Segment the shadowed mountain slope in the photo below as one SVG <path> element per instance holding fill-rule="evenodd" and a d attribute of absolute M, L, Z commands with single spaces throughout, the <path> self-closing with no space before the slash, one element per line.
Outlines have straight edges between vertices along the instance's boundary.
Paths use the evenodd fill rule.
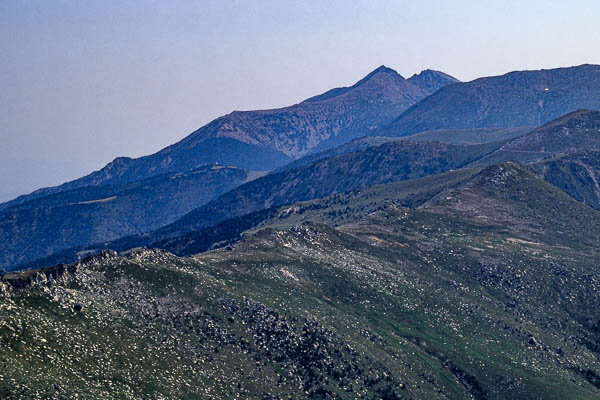
<path fill-rule="evenodd" d="M 397 141 L 386 143 L 360 151 L 318 161 L 305 167 L 266 176 L 239 187 L 186 215 L 174 223 L 159 230 L 154 234 L 157 239 L 212 225 L 229 218 L 274 206 L 323 197 L 332 194 L 344 192 L 371 185 L 412 179 L 460 168 L 469 164 L 495 149 L 498 145 L 462 146 L 446 145 L 441 143 Z"/>
<path fill-rule="evenodd" d="M 464 167 L 497 148 L 498 144 L 474 146 L 457 146 L 426 142 L 395 141 L 368 148 L 364 150 L 318 161 L 312 164 L 292 170 L 271 174 L 247 183 L 192 211 L 170 224 L 149 233 L 125 237 L 114 241 L 79 247 L 54 254 L 49 258 L 35 261 L 33 265 L 55 261 L 75 260 L 82 255 L 104 248 L 123 250 L 134 247 L 147 246 L 158 241 L 206 228 L 242 215 L 282 205 L 328 196 L 332 194 L 346 192 L 371 185 L 408 180 Z M 31 265 L 25 261 L 20 264 Z M 14 263 L 10 269 L 18 266 Z"/>
<path fill-rule="evenodd" d="M 155 248 L 165 249 L 177 255 L 188 255 L 203 252 L 216 247 L 223 247 L 236 242 L 248 233 L 265 226 L 273 226 L 287 228 L 306 221 L 315 221 L 334 226 L 338 226 L 364 217 L 371 213 L 379 210 L 390 202 L 407 207 L 415 207 L 427 201 L 442 190 L 456 185 L 469 179 L 481 170 L 476 168 L 464 168 L 450 172 L 406 181 L 370 186 L 348 192 L 344 192 L 318 199 L 269 208 L 227 219 L 219 223 L 178 235 L 171 236 L 164 239 L 157 239 L 153 234 L 127 237 L 111 242 L 73 248 L 65 250 L 27 264 L 26 269 L 38 268 L 59 263 L 74 262 L 87 255 L 110 249 L 121 252 L 145 246 Z"/>
<path fill-rule="evenodd" d="M 515 160 L 521 162 L 533 162 L 552 157 L 577 152 L 583 150 L 600 150 L 600 111 L 579 110 L 556 119 L 524 135 L 506 142 L 495 151 L 478 161 L 487 164 L 509 160 Z"/>
<path fill-rule="evenodd" d="M 560 188 L 578 200 L 596 209 L 600 210 L 600 151 L 584 151 L 546 160 L 530 166 L 534 170 L 548 182 Z"/>
<path fill-rule="evenodd" d="M 71 247 L 109 241 L 125 236 L 151 231 L 177 219 L 188 212 L 245 182 L 252 176 L 251 172 L 234 167 L 208 166 L 185 173 L 160 175 L 133 183 L 113 186 L 87 187 L 38 198 L 0 211 L 0 267 L 23 263 Z"/>
<path fill-rule="evenodd" d="M 492 128 L 449 130 L 428 131 L 404 137 L 396 137 L 368 136 L 356 139 L 340 146 L 317 153 L 308 155 L 285 165 L 271 172 L 274 173 L 301 167 L 312 163 L 319 160 L 350 153 L 389 142 L 404 140 L 423 142 L 428 141 L 456 145 L 469 145 L 484 144 L 496 142 L 502 142 L 525 134 L 536 128 L 534 127 L 520 127 L 516 128 Z"/>

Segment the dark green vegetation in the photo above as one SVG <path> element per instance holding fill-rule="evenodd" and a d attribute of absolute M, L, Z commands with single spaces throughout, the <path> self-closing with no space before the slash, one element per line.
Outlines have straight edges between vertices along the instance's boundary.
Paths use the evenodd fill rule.
<path fill-rule="evenodd" d="M 470 82 L 449 85 L 410 108 L 390 124 L 375 131 L 375 134 L 383 136 L 405 136 L 424 131 L 446 129 L 499 128 L 530 126 L 537 126 L 579 109 L 600 109 L 600 65 L 583 65 L 576 67 L 531 71 L 516 71 L 501 76 L 481 78 Z"/>
<path fill-rule="evenodd" d="M 185 173 L 161 175 L 128 184 L 96 186 L 89 186 L 42 197 L 18 204 L 0 211 L 0 268 L 30 261 L 41 256 L 46 256 L 66 248 L 113 240 L 123 236 L 148 232 L 163 226 L 167 221 L 172 222 L 188 212 L 247 181 L 256 174 L 239 168 L 215 166 L 206 166 Z"/>
<path fill-rule="evenodd" d="M 600 287 L 600 213 L 577 201 L 518 164 L 506 163 L 479 170 L 467 169 L 414 181 L 386 184 L 281 208 L 234 246 L 183 258 L 158 250 L 142 250 L 122 256 L 107 252 L 77 264 L 4 276 L 0 284 L 0 366 L 0 395 L 4 398 L 210 398 L 289 398 L 462 399 L 592 399 L 600 397 L 600 300 L 596 294 Z"/>

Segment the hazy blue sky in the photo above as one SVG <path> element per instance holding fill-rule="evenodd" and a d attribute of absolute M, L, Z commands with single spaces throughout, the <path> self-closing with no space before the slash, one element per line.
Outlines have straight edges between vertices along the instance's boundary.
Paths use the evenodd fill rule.
<path fill-rule="evenodd" d="M 383 63 L 407 77 L 426 68 L 440 69 L 464 81 L 519 69 L 538 69 L 600 62 L 600 4 L 599 0 L 405 1 L 240 1 L 10 0 L 0 0 L 0 192 L 17 194 L 72 179 L 98 169 L 118 155 L 138 156 L 150 153 L 178 140 L 218 116 L 234 110 L 257 109 L 288 105 L 333 87 L 352 84 Z"/>

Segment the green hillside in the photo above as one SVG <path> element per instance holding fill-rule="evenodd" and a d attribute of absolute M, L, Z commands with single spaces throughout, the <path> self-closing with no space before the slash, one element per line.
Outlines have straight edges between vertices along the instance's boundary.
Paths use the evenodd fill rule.
<path fill-rule="evenodd" d="M 600 313 L 598 308 L 600 215 L 517 164 L 507 163 L 486 168 L 430 177 L 430 192 L 393 184 L 362 190 L 341 208 L 333 197 L 292 206 L 285 215 L 276 216 L 233 246 L 188 257 L 178 257 L 161 250 L 143 250 L 120 256 L 109 251 L 74 265 L 3 276 L 0 287 L 1 398 L 197 398 L 464 399 L 592 399 L 600 397 Z M 326 213 L 344 209 L 348 218 L 333 220 Z"/>

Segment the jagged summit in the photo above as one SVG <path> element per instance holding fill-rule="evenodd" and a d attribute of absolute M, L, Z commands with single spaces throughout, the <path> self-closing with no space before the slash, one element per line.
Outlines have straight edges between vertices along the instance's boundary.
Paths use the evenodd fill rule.
<path fill-rule="evenodd" d="M 461 82 L 459 80 L 443 72 L 429 69 L 426 69 L 417 74 L 412 75 L 407 81 L 418 86 L 423 90 L 431 94 L 435 92 L 443 87 L 453 83 Z"/>
<path fill-rule="evenodd" d="M 437 76 L 444 77 L 450 80 L 457 81 L 455 82 L 460 82 L 460 81 L 452 76 L 441 71 L 430 69 L 425 69 L 418 73 L 413 74 L 409 79 L 428 76 Z"/>
<path fill-rule="evenodd" d="M 171 147 L 169 151 L 185 151 L 205 145 L 209 142 L 226 138 L 248 145 L 271 149 L 286 157 L 294 159 L 313 151 L 320 151 L 349 141 L 357 137 L 364 136 L 370 131 L 391 121 L 400 113 L 428 95 L 427 91 L 409 82 L 391 68 L 380 66 L 352 86 L 335 88 L 319 95 L 310 98 L 298 104 L 277 109 L 236 112 L 220 118 L 199 129 L 180 142 Z M 233 164 L 246 167 L 246 165 Z"/>

